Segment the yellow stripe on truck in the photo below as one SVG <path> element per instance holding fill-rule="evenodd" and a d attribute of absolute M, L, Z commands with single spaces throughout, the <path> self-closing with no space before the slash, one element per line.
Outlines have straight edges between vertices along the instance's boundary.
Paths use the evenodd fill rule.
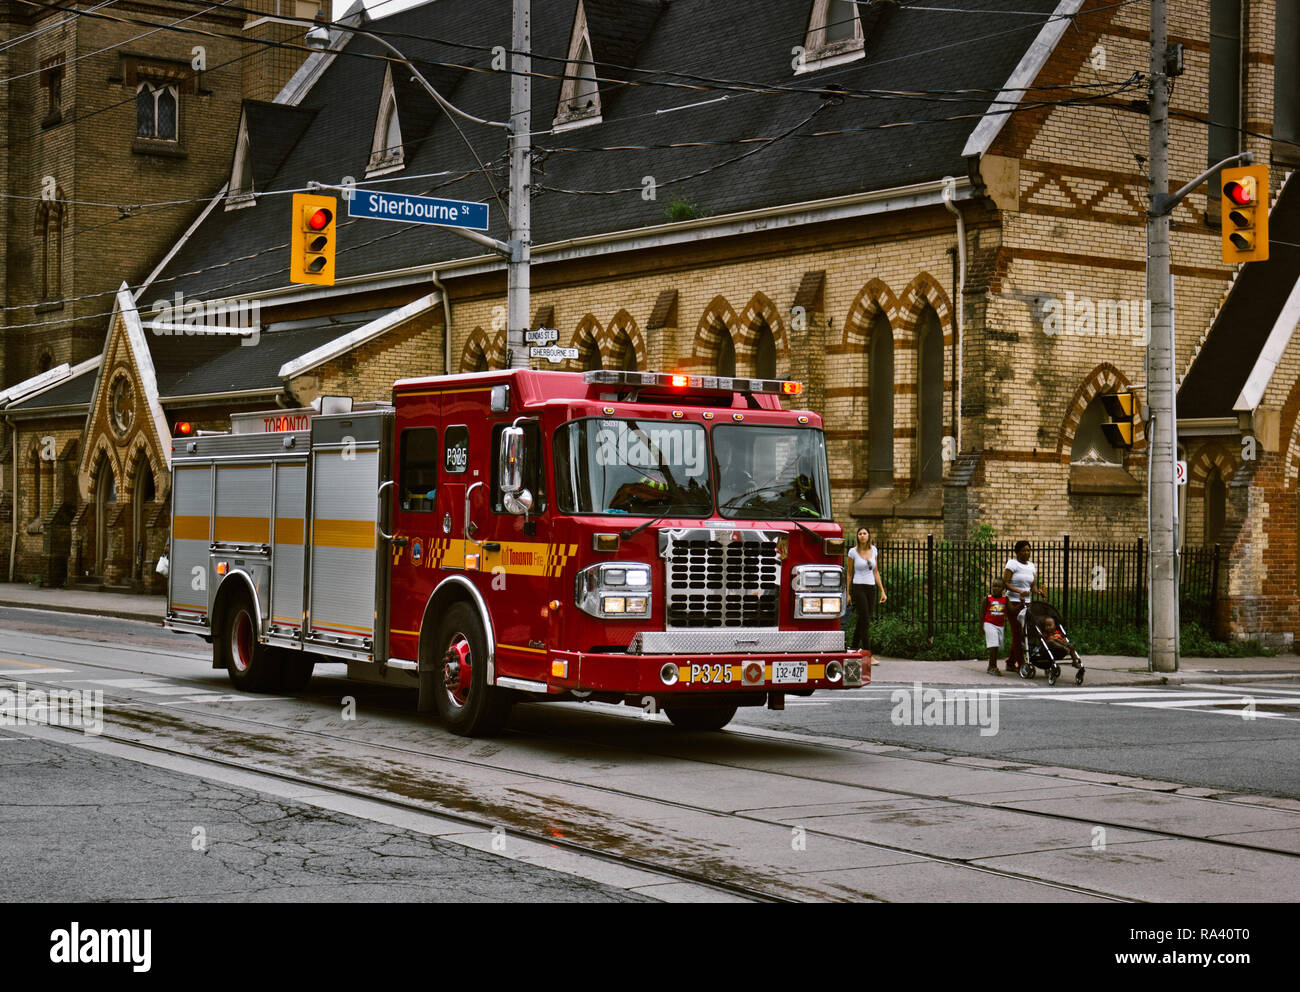
<path fill-rule="evenodd" d="M 269 543 L 270 533 L 270 520 L 265 517 L 251 517 L 217 516 L 215 523 L 215 540 L 219 543 L 258 544 Z"/>
<path fill-rule="evenodd" d="M 275 540 L 277 544 L 290 544 L 299 545 L 303 544 L 304 526 L 304 520 L 300 518 L 285 518 L 277 517 L 275 523 Z"/>
<path fill-rule="evenodd" d="M 205 516 L 176 516 L 173 520 L 173 535 L 176 540 L 200 540 L 205 542 L 209 541 L 209 518 Z"/>
<path fill-rule="evenodd" d="M 316 519 L 313 524 L 313 532 L 312 543 L 314 547 L 331 547 L 365 549 L 373 548 L 375 544 L 375 525 L 374 521 Z"/>

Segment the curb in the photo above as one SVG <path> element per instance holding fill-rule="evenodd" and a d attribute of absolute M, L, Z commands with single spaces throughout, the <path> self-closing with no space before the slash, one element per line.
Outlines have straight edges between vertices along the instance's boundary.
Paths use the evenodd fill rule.
<path fill-rule="evenodd" d="M 0 607 L 66 614 L 103 617 L 153 623 L 161 627 L 163 620 L 163 615 L 143 612 L 97 608 L 74 607 L 33 603 L 20 601 L 0 600 Z"/>

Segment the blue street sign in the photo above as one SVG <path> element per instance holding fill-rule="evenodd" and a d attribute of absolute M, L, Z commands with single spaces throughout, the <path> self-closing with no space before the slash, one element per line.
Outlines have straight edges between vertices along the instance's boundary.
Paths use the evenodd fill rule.
<path fill-rule="evenodd" d="M 488 228 L 488 204 L 357 189 L 353 192 L 349 203 L 348 214 L 350 218 L 364 218 L 462 228 L 485 232 Z"/>

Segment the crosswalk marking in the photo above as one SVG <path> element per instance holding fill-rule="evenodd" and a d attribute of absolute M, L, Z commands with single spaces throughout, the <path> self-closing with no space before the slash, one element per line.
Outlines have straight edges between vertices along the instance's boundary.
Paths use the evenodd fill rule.
<path fill-rule="evenodd" d="M 1222 715 L 1240 719 L 1300 721 L 1300 690 L 1267 688 L 1244 685 L 1230 686 L 1198 684 L 1147 689 L 1118 687 L 1056 688 L 1043 685 L 1007 686 L 967 686 L 945 687 L 990 693 L 1009 704 L 1020 700 L 1122 706 L 1172 712 L 1177 711 Z M 911 689 L 907 683 L 893 684 L 874 684 L 857 691 L 851 696 L 829 696 L 828 700 L 866 702 L 886 700 L 896 691 Z M 1277 708 L 1295 712 L 1271 712 Z"/>

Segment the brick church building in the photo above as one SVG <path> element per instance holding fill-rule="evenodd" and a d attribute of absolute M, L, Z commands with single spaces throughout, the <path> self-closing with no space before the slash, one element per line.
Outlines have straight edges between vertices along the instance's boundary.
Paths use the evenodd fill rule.
<path fill-rule="evenodd" d="M 1007 537 L 1130 540 L 1146 533 L 1145 441 L 1115 449 L 1100 429 L 1102 393 L 1144 388 L 1147 6 L 1088 0 L 950 0 L 945 6 L 841 0 L 566 0 L 533 10 L 533 326 L 554 327 L 581 355 L 571 366 L 698 370 L 804 379 L 808 404 L 825 416 L 837 518 L 848 528 L 865 521 L 882 537 L 965 536 L 982 524 Z M 451 120 L 381 47 L 358 31 L 334 30 L 331 51 L 311 56 L 273 99 L 229 100 L 226 142 L 206 178 L 210 200 L 170 237 L 95 267 L 113 293 L 86 311 L 86 348 L 50 356 L 67 368 L 5 397 L 19 482 L 14 575 L 141 582 L 166 541 L 169 433 L 177 419 L 221 429 L 236 410 L 301 407 L 326 393 L 385 400 L 397 376 L 498 367 L 505 361 L 503 262 L 438 228 L 344 220 L 333 288 L 287 283 L 288 195 L 313 181 L 489 202 L 492 236 L 504 239 L 504 142 L 499 131 Z M 1183 542 L 1222 546 L 1223 632 L 1289 639 L 1300 622 L 1296 493 L 1300 448 L 1300 191 L 1288 177 L 1300 151 L 1300 10 L 1273 0 L 1174 0 L 1168 33 L 1182 47 L 1184 72 L 1173 81 L 1171 174 L 1176 185 L 1239 149 L 1272 166 L 1273 258 L 1234 269 L 1221 263 L 1217 197 L 1198 189 L 1172 217 L 1181 440 L 1191 477 L 1183 492 Z M 509 39 L 509 7 L 443 0 L 363 24 L 388 36 L 447 99 L 477 117 L 501 121 L 509 89 L 492 50 Z M 158 313 L 170 300 L 256 310 L 256 332 L 240 337 L 159 332 Z M 71 201 L 114 201 L 124 194 L 78 188 Z M 144 200 L 171 198 L 160 184 Z"/>

